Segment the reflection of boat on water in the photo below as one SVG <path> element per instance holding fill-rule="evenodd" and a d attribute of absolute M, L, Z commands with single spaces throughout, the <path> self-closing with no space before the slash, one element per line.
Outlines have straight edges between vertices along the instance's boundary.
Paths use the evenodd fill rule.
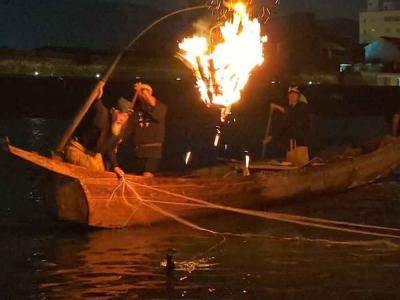
<path fill-rule="evenodd" d="M 303 168 L 278 168 L 273 165 L 262 163 L 252 165 L 253 172 L 252 176 L 244 177 L 233 171 L 235 167 L 230 165 L 200 170 L 189 177 L 163 177 L 148 179 L 128 174 L 123 182 L 119 181 L 113 173 L 92 171 L 57 160 L 49 158 L 8 145 L 7 149 L 10 153 L 54 174 L 56 183 L 55 197 L 49 203 L 53 212 L 59 219 L 96 227 L 113 228 L 154 223 L 181 217 L 209 214 L 216 209 L 199 204 L 200 199 L 213 204 L 238 208 L 256 206 L 260 207 L 282 199 L 290 199 L 301 196 L 310 196 L 327 193 L 340 192 L 366 184 L 385 176 L 400 163 L 400 139 L 385 139 L 374 150 L 352 157 L 336 160 L 329 163 L 308 166 Z"/>

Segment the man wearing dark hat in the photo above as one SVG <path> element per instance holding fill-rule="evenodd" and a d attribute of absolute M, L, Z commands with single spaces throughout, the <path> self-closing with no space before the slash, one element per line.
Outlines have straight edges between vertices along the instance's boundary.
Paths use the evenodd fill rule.
<path fill-rule="evenodd" d="M 106 108 L 101 99 L 103 93 L 101 89 L 95 103 L 92 107 L 88 117 L 83 127 L 78 129 L 76 135 L 67 146 L 65 152 L 65 160 L 71 163 L 99 171 L 110 170 L 114 172 L 120 177 L 124 176 L 124 172 L 119 166 L 116 156 L 118 147 L 124 137 L 126 125 L 132 110 L 131 102 L 121 97 L 115 106 L 110 110 Z"/>

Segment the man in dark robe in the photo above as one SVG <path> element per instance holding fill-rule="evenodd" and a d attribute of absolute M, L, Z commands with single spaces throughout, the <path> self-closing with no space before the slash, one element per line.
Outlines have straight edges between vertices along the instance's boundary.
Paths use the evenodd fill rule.
<path fill-rule="evenodd" d="M 274 103 L 271 104 L 271 109 L 275 109 L 286 115 L 285 116 L 285 123 L 282 129 L 281 136 L 282 139 L 289 143 L 289 141 L 294 144 L 298 146 L 308 146 L 309 141 L 310 127 L 310 122 L 307 104 L 308 104 L 307 100 L 301 92 L 297 86 L 291 86 L 288 90 L 288 103 L 283 106 L 278 105 Z"/>
<path fill-rule="evenodd" d="M 132 136 L 135 148 L 136 165 L 137 165 L 136 171 L 147 177 L 153 177 L 156 172 L 158 171 L 162 156 L 163 145 L 165 138 L 165 123 L 167 111 L 167 107 L 153 95 L 153 90 L 151 86 L 143 83 L 135 83 L 135 89 L 138 94 L 138 102 L 135 108 L 134 117 L 130 119 L 129 126 L 133 134 Z"/>
<path fill-rule="evenodd" d="M 101 98 L 103 93 L 101 88 L 96 101 L 93 105 L 86 120 L 85 125 L 78 128 L 76 135 L 68 144 L 64 152 L 66 161 L 78 165 L 94 170 L 102 171 L 109 170 L 113 171 L 120 177 L 124 176 L 124 172 L 119 165 L 116 156 L 118 146 L 124 138 L 126 126 L 128 121 L 131 110 L 131 102 L 121 97 L 115 106 L 110 110 L 106 108 Z"/>

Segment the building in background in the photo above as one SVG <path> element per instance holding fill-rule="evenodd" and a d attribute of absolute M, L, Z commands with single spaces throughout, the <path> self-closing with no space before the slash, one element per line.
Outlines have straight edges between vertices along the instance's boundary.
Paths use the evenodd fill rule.
<path fill-rule="evenodd" d="M 394 63 L 400 63 L 400 38 L 381 37 L 368 44 L 365 48 L 365 61 L 369 62 Z"/>
<path fill-rule="evenodd" d="M 286 81 L 294 81 L 302 83 L 331 83 L 337 81 L 337 73 L 341 64 L 349 64 L 355 61 L 363 60 L 363 54 L 361 47 L 359 58 L 354 59 L 353 49 L 360 46 L 357 39 L 358 27 L 358 23 L 354 20 L 339 19 L 321 20 L 316 19 L 313 13 L 297 13 L 284 16 L 278 16 L 272 19 L 266 27 L 268 38 L 268 43 L 266 43 L 265 67 L 273 82 Z"/>
<path fill-rule="evenodd" d="M 360 13 L 359 21 L 360 31 L 359 40 L 360 44 L 365 44 L 370 43 L 381 37 L 400 38 L 400 7 L 396 0 L 368 0 L 367 11 Z"/>

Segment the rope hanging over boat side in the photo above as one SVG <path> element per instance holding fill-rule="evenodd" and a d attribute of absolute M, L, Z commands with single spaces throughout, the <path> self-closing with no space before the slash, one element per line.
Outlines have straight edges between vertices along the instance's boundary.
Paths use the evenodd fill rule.
<path fill-rule="evenodd" d="M 177 206 L 182 206 L 221 210 L 239 214 L 277 221 L 311 227 L 358 234 L 385 238 L 400 239 L 400 235 L 392 234 L 395 232 L 400 232 L 400 229 L 378 226 L 360 224 L 347 222 L 327 220 L 328 219 L 315 218 L 293 215 L 261 211 L 237 208 L 215 204 L 199 199 L 171 192 L 166 190 L 135 182 L 130 181 L 123 178 L 120 183 L 113 192 L 109 201 L 113 199 L 117 190 L 122 187 L 122 198 L 125 203 L 132 208 L 133 206 L 125 197 L 126 188 L 135 195 L 139 205 L 143 205 L 186 226 L 196 230 L 213 234 L 232 236 L 244 236 L 240 234 L 224 233 L 218 232 L 199 226 L 180 217 L 155 204 Z M 189 203 L 174 202 L 166 201 L 144 199 L 136 189 L 135 187 L 149 189 L 153 191 L 189 201 Z M 134 214 L 138 211 L 139 207 L 135 207 L 135 209 L 127 221 L 127 225 Z M 379 230 L 386 231 L 386 233 L 378 232 L 372 230 Z"/>

